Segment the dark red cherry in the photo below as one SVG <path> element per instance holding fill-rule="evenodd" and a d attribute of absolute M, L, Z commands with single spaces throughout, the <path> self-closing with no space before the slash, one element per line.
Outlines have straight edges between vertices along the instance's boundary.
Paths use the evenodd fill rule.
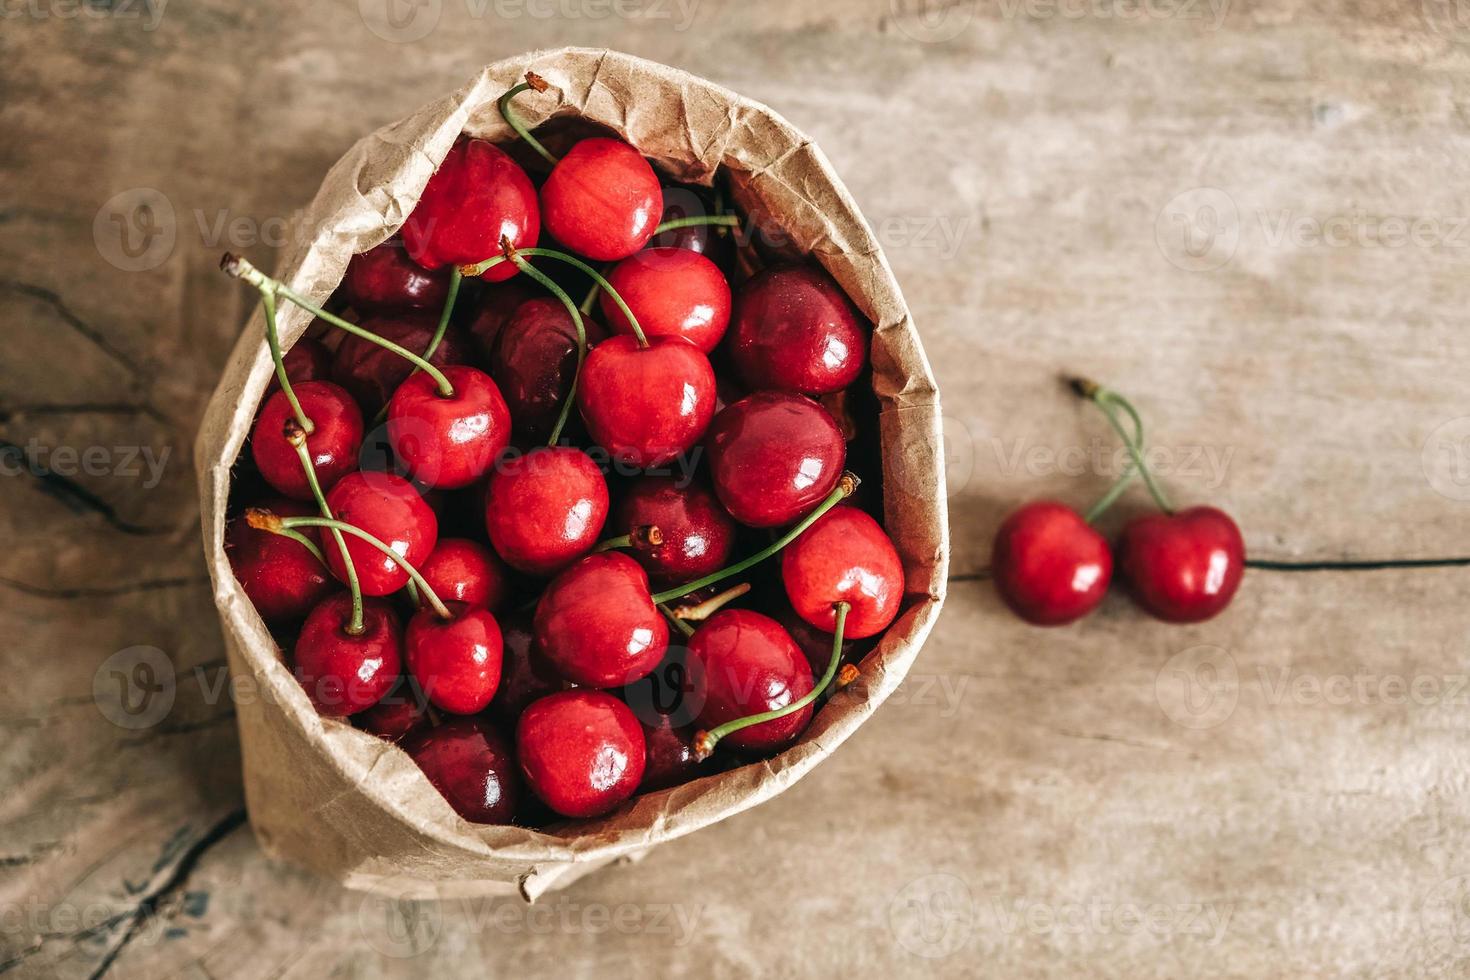
<path fill-rule="evenodd" d="M 399 742 L 406 736 L 425 728 L 430 724 L 427 701 L 409 680 L 403 679 L 374 705 L 352 717 L 355 726 L 386 741 Z"/>
<path fill-rule="evenodd" d="M 455 718 L 436 728 L 425 730 L 405 741 L 403 748 L 421 769 L 429 781 L 464 820 L 479 824 L 507 824 L 511 822 L 523 795 L 522 783 L 511 744 L 487 721 L 480 718 Z"/>
<path fill-rule="evenodd" d="M 846 460 L 846 445 L 830 414 L 814 401 L 797 395 L 775 392 L 757 392 L 725 408 L 712 422 L 706 440 L 715 492 L 728 512 L 740 523 L 755 527 L 774 527 L 789 524 L 808 513 L 836 487 Z"/>
<path fill-rule="evenodd" d="M 533 792 L 557 813 L 569 817 L 593 817 L 607 813 L 629 798 L 637 789 L 645 767 L 645 747 L 642 729 L 631 710 L 611 695 L 597 691 L 573 690 L 550 695 L 531 704 L 520 718 L 515 736 L 520 769 Z"/>
<path fill-rule="evenodd" d="M 607 275 L 608 281 L 627 305 L 647 337 L 678 336 L 690 341 L 708 355 L 724 335 L 730 317 L 731 292 L 723 273 L 708 259 L 696 252 L 680 248 L 647 248 L 619 262 Z M 632 327 L 609 293 L 603 292 L 600 299 L 604 319 L 613 333 L 632 334 Z"/>
<path fill-rule="evenodd" d="M 1201 506 L 1186 509 L 1173 514 L 1156 513 L 1134 519 L 1125 527 L 1117 545 L 1117 566 L 1133 598 L 1146 611 L 1165 622 L 1196 623 L 1211 619 L 1230 604 L 1243 576 L 1245 560 L 1244 541 L 1238 526 L 1227 514 L 1215 508 Z"/>
<path fill-rule="evenodd" d="M 402 639 L 399 621 L 390 604 L 382 599 L 364 599 L 364 630 L 355 635 L 348 632 L 352 614 L 351 596 L 344 591 L 326 598 L 309 613 L 297 638 L 293 653 L 295 675 L 320 715 L 340 718 L 365 710 L 379 701 L 397 682 L 401 667 Z"/>
<path fill-rule="evenodd" d="M 327 495 L 328 505 L 336 518 L 375 536 L 415 568 L 429 556 L 437 541 L 437 519 L 435 513 L 422 499 L 411 483 L 393 474 L 372 472 L 358 472 L 342 477 Z M 409 576 L 395 562 L 369 543 L 349 534 L 343 534 L 344 540 L 355 567 L 362 593 L 371 596 L 384 596 L 403 589 Z M 331 571 L 341 581 L 348 581 L 341 554 L 329 533 L 323 535 L 324 553 Z"/>
<path fill-rule="evenodd" d="M 705 621 L 689 641 L 689 677 L 693 702 L 702 705 L 697 719 L 704 730 L 751 715 L 780 709 L 811 692 L 815 682 L 805 655 L 775 619 L 744 609 L 722 609 Z M 745 728 L 725 736 L 721 743 L 750 751 L 771 751 L 788 745 L 808 725 L 814 709 L 809 705 L 789 715 Z"/>
<path fill-rule="evenodd" d="M 421 608 L 409 622 L 404 640 L 405 658 L 408 669 L 430 702 L 446 712 L 465 715 L 478 713 L 488 706 L 500 682 L 502 658 L 502 637 L 497 621 L 486 608 L 455 602 L 446 602 L 453 618 L 443 620 L 428 605 Z"/>
<path fill-rule="evenodd" d="M 447 297 L 449 269 L 428 271 L 410 258 L 400 241 L 389 240 L 365 252 L 351 256 L 342 284 L 342 290 L 350 306 L 359 311 L 422 309 L 440 311 Z"/>
<path fill-rule="evenodd" d="M 541 218 L 535 189 L 524 171 L 503 150 L 485 140 L 461 137 L 452 147 L 424 189 L 417 205 L 402 227 L 402 237 L 409 256 L 425 269 L 473 264 L 501 254 L 501 237 L 508 238 L 515 248 L 533 247 L 538 240 Z M 513 263 L 503 262 L 483 273 L 485 281 L 500 282 L 517 274 Z"/>
<path fill-rule="evenodd" d="M 478 363 L 489 365 L 497 347 L 499 333 L 522 303 L 538 296 L 536 289 L 524 278 L 499 284 L 487 286 L 481 290 L 473 317 L 470 321 L 467 330 L 479 353 Z"/>
<path fill-rule="evenodd" d="M 645 767 L 639 790 L 647 792 L 670 787 L 687 781 L 695 776 L 699 767 L 692 744 L 695 734 L 693 726 L 676 726 L 670 716 L 660 715 L 654 725 L 642 722 L 645 744 Z"/>
<path fill-rule="evenodd" d="M 655 230 L 662 207 L 661 187 L 653 170 L 635 148 L 619 140 L 600 136 L 578 141 L 556 166 L 541 189 L 542 215 L 547 231 L 574 253 L 599 261 L 616 261 L 642 249 Z"/>
<path fill-rule="evenodd" d="M 991 573 L 1000 597 L 1018 617 L 1036 626 L 1056 626 L 1070 623 L 1090 613 L 1102 601 L 1112 576 L 1113 562 L 1107 541 L 1073 509 L 1057 501 L 1041 500 L 1028 503 L 1008 516 L 996 531 L 991 558 Z"/>
<path fill-rule="evenodd" d="M 655 234 L 647 247 L 673 247 L 685 249 L 704 255 L 722 268 L 728 268 L 734 252 L 734 235 L 731 230 L 708 224 L 699 224 L 673 229 Z M 685 186 L 664 186 L 663 191 L 663 210 L 659 219 L 659 225 L 672 220 L 689 217 L 711 215 L 714 211 L 705 194 Z"/>
<path fill-rule="evenodd" d="M 320 486 L 325 491 L 345 475 L 356 469 L 358 453 L 364 436 L 362 413 L 346 391 L 329 381 L 311 381 L 292 385 L 304 413 L 313 424 L 313 430 L 305 439 Z M 266 401 L 252 430 L 251 445 L 252 456 L 263 479 L 279 493 L 297 500 L 311 500 L 313 495 L 299 455 L 285 436 L 286 423 L 296 418 L 284 392 L 279 390 Z"/>
<path fill-rule="evenodd" d="M 552 298 L 534 298 L 522 303 L 501 329 L 490 369 L 507 402 L 517 433 L 528 440 L 544 441 L 551 432 L 572 386 L 577 366 L 577 337 L 575 325 L 563 304 Z M 591 319 L 583 317 L 584 330 L 589 346 L 606 338 L 606 332 Z"/>
<path fill-rule="evenodd" d="M 333 380 L 348 390 L 368 414 L 375 414 L 414 370 L 414 365 L 397 353 L 355 336 L 348 336 L 337 350 L 333 365 Z M 437 315 L 407 312 L 371 318 L 361 323 L 362 327 L 421 356 L 430 344 L 438 322 Z M 428 361 L 436 367 L 470 363 L 473 358 L 471 346 L 452 325 Z"/>
<path fill-rule="evenodd" d="M 825 271 L 810 265 L 768 267 L 743 284 L 736 295 L 729 348 L 739 373 L 751 389 L 776 389 L 815 395 L 837 391 L 850 385 L 859 375 L 866 357 L 868 326 L 841 288 Z"/>
<path fill-rule="evenodd" d="M 331 370 L 332 354 L 320 341 L 304 337 L 299 339 L 283 354 L 283 363 L 289 380 L 295 385 L 307 381 L 329 379 Z M 267 396 L 280 389 L 279 381 L 274 372 L 266 392 Z"/>
<path fill-rule="evenodd" d="M 440 538 L 428 557 L 418 568 L 432 590 L 445 602 L 455 601 L 496 611 L 502 604 L 509 590 L 507 569 L 490 548 L 475 541 L 463 538 Z"/>
<path fill-rule="evenodd" d="M 287 537 L 250 527 L 242 516 L 229 521 L 225 534 L 225 549 L 236 578 L 262 619 L 271 624 L 287 624 L 301 621 L 324 597 L 339 587 L 322 563 L 300 543 Z M 282 517 L 303 516 L 320 516 L 315 507 L 283 498 L 266 499 L 256 505 Z M 319 544 L 317 528 L 300 528 L 300 532 Z"/>
<path fill-rule="evenodd" d="M 640 348 L 634 336 L 618 335 L 601 342 L 587 357 L 578 386 L 577 403 L 593 439 L 621 463 L 641 468 L 659 467 L 691 448 L 705 432 L 714 413 L 715 378 L 708 360 L 698 348 L 679 337 L 652 338 L 649 348 Z"/>
<path fill-rule="evenodd" d="M 839 505 L 828 511 L 781 553 L 781 576 L 793 608 L 801 618 L 827 633 L 836 632 L 836 602 L 847 602 L 850 606 L 844 625 L 844 638 L 859 639 L 872 636 L 887 628 L 896 616 L 903 596 L 904 576 L 902 563 L 889 537 L 872 517 L 853 506 Z"/>
<path fill-rule="evenodd" d="M 486 530 L 493 548 L 506 563 L 527 574 L 547 576 L 565 567 L 595 546 L 608 514 L 609 499 L 606 481 L 599 467 L 583 451 L 570 447 L 539 447 L 524 455 L 507 457 L 496 466 L 487 484 L 485 511 Z"/>
<path fill-rule="evenodd" d="M 642 677 L 658 665 L 668 645 L 668 627 L 652 601 L 647 574 L 631 557 L 611 550 L 587 556 L 552 580 L 539 600 L 535 616 L 536 641 L 543 653 L 563 677 L 583 687 L 608 688 L 625 685 Z"/>
<path fill-rule="evenodd" d="M 436 381 L 426 372 L 419 372 L 402 383 L 389 401 L 387 416 L 388 437 L 396 455 L 417 482 L 434 488 L 455 489 L 467 486 L 488 471 L 509 444 L 512 418 L 501 392 L 489 375 L 472 367 L 453 365 L 441 369 L 455 392 L 449 396 L 441 395 Z"/>
<path fill-rule="evenodd" d="M 535 644 L 532 615 L 518 610 L 502 620 L 503 653 L 501 682 L 490 705 L 490 712 L 502 723 L 513 726 L 527 706 L 540 698 L 564 689 L 566 683 Z"/>
<path fill-rule="evenodd" d="M 654 526 L 660 530 L 662 544 L 637 549 L 632 553 L 656 583 L 667 585 L 692 581 L 719 570 L 727 565 L 735 543 L 736 526 L 709 489 L 684 477 L 647 475 L 637 478 L 627 489 L 608 528 L 611 535 L 628 534 L 633 527 Z"/>

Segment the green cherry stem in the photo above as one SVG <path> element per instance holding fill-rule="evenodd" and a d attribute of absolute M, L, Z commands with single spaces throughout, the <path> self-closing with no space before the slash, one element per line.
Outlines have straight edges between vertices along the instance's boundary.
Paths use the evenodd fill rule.
<path fill-rule="evenodd" d="M 538 247 L 513 249 L 514 254 L 523 257 L 546 257 L 561 261 L 578 269 L 591 278 L 602 291 L 607 292 L 629 323 L 641 347 L 648 347 L 649 343 L 638 321 L 623 299 L 602 274 L 588 264 L 573 256 L 557 250 Z M 502 254 L 473 265 L 463 266 L 461 270 L 465 276 L 479 276 L 502 262 L 510 260 L 510 255 Z M 502 239 L 502 249 L 507 248 L 508 240 Z"/>
<path fill-rule="evenodd" d="M 261 295 L 266 324 L 267 338 L 278 382 L 288 401 L 295 417 L 304 432 L 308 435 L 314 431 L 314 424 L 305 413 L 301 406 L 285 367 L 279 337 L 276 314 L 276 302 L 274 293 L 269 290 L 261 290 Z"/>
<path fill-rule="evenodd" d="M 740 220 L 737 215 L 715 214 L 711 215 L 697 215 L 671 219 L 660 224 L 655 228 L 654 236 L 669 231 L 688 227 L 707 226 L 738 227 Z"/>
<path fill-rule="evenodd" d="M 221 261 L 221 269 L 233 277 L 244 280 L 264 292 L 269 291 L 278 296 L 282 296 L 326 322 L 347 332 L 391 351 L 408 360 L 433 378 L 442 397 L 453 397 L 454 389 L 443 373 L 424 358 L 399 345 L 318 307 L 308 298 L 296 292 L 285 284 L 267 276 L 242 257 L 226 252 Z"/>
<path fill-rule="evenodd" d="M 595 545 L 592 551 L 601 552 L 617 549 L 645 549 L 660 546 L 664 539 L 661 531 L 656 525 L 634 525 L 627 534 L 607 539 Z"/>
<path fill-rule="evenodd" d="M 576 362 L 571 382 L 548 441 L 547 446 L 556 446 L 569 417 L 571 408 L 574 403 L 581 370 L 586 357 L 587 344 L 585 327 L 581 314 L 567 293 L 551 279 L 520 256 L 507 239 L 503 237 L 501 246 L 507 250 L 507 255 L 519 270 L 549 290 L 563 305 L 573 322 L 576 333 Z"/>
<path fill-rule="evenodd" d="M 1148 467 L 1144 455 L 1143 427 L 1140 415 L 1127 399 L 1118 393 L 1087 379 L 1078 378 L 1070 381 L 1071 386 L 1078 395 L 1093 402 L 1102 412 L 1128 449 L 1133 465 L 1141 475 L 1153 499 L 1166 514 L 1172 514 L 1174 509 Z M 1122 410 L 1133 423 L 1135 433 L 1129 434 L 1118 414 L 1118 409 Z M 1131 478 L 1131 473 L 1125 473 L 1121 479 Z"/>
<path fill-rule="evenodd" d="M 532 149 L 554 166 L 559 163 L 559 159 L 549 151 L 532 135 L 523 122 L 510 106 L 515 96 L 528 90 L 534 90 L 539 93 L 547 91 L 548 85 L 540 76 L 528 71 L 524 76 L 526 81 L 511 88 L 500 97 L 497 104 L 502 117 Z"/>
<path fill-rule="evenodd" d="M 655 603 L 665 603 L 739 574 L 781 551 L 841 500 L 854 493 L 860 481 L 854 473 L 844 472 L 836 487 L 815 509 L 775 542 L 753 555 L 737 563 L 687 584 L 654 594 L 652 598 Z"/>
<path fill-rule="evenodd" d="M 462 283 L 463 277 L 458 266 L 451 266 L 448 288 L 445 302 L 435 331 L 429 344 L 422 355 L 425 360 L 431 359 L 446 334 Z M 416 365 L 413 374 L 420 370 Z"/>
<path fill-rule="evenodd" d="M 305 433 L 288 420 L 285 433 L 286 439 L 294 448 L 302 465 L 309 487 L 323 517 L 330 518 L 334 516 L 319 483 L 306 441 Z M 352 599 L 352 616 L 348 628 L 350 635 L 360 635 L 365 628 L 363 617 L 363 605 L 359 582 L 354 562 L 347 548 L 345 540 L 339 531 L 332 529 L 331 534 L 342 558 Z"/>
<path fill-rule="evenodd" d="M 700 603 L 675 607 L 672 614 L 681 621 L 687 620 L 700 621 L 704 620 L 732 601 L 750 592 L 752 586 L 747 582 L 742 582 Z"/>
<path fill-rule="evenodd" d="M 685 621 L 677 617 L 674 611 L 665 604 L 661 603 L 656 606 L 664 615 L 668 620 L 674 626 L 687 638 L 693 636 L 695 632 L 695 628 L 691 626 Z"/>
<path fill-rule="evenodd" d="M 718 742 L 725 737 L 745 728 L 782 718 L 801 710 L 816 700 L 828 687 L 837 675 L 841 659 L 845 622 L 850 606 L 848 602 L 839 602 L 834 605 L 836 616 L 833 649 L 826 670 L 821 678 L 806 695 L 780 708 L 729 721 L 707 731 L 701 731 L 696 734 L 693 744 L 696 759 L 702 761 L 710 756 Z"/>
<path fill-rule="evenodd" d="M 295 541 L 308 550 L 321 564 L 326 565 L 325 557 L 317 545 L 301 532 L 282 528 L 280 535 Z"/>
<path fill-rule="evenodd" d="M 1089 510 L 1084 516 L 1084 522 L 1090 525 L 1095 523 L 1116 501 L 1133 481 L 1136 474 L 1130 462 L 1125 468 L 1123 473 L 1102 497 Z"/>

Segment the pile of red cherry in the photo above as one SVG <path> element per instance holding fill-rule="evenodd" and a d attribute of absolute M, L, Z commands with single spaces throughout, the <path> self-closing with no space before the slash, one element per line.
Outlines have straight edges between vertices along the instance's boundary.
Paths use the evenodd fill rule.
<path fill-rule="evenodd" d="M 396 238 L 353 258 L 338 292 L 322 307 L 232 255 L 221 266 L 260 291 L 277 373 L 236 471 L 226 546 L 237 580 L 278 639 L 316 710 L 399 744 L 463 818 L 487 824 L 605 815 L 638 791 L 662 788 L 788 747 L 808 725 L 820 699 L 856 675 L 854 642 L 879 636 L 898 614 L 904 575 L 894 546 L 876 520 L 878 479 L 868 479 L 858 506 L 854 469 L 876 474 L 876 405 L 865 383 L 869 326 L 837 284 L 815 264 L 760 264 L 759 248 L 732 246 L 736 214 L 698 214 L 711 192 L 663 183 L 635 147 L 605 135 L 577 139 L 557 157 L 518 121 L 509 100 L 541 81 L 531 76 L 501 99 L 501 110 L 523 138 L 505 147 L 461 136 L 440 165 Z M 316 314 L 308 335 L 282 354 L 276 332 L 276 305 L 284 299 Z"/>

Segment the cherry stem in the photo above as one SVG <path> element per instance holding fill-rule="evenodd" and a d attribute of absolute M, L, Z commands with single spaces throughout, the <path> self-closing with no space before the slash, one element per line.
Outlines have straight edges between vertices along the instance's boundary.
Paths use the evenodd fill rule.
<path fill-rule="evenodd" d="M 660 546 L 664 540 L 662 532 L 656 525 L 633 525 L 628 534 L 607 539 L 595 545 L 592 551 L 599 552 L 623 548 L 636 549 L 647 549 Z"/>
<path fill-rule="evenodd" d="M 581 313 L 585 316 L 590 314 L 597 298 L 601 291 L 601 287 L 599 283 L 594 282 L 579 307 Z"/>
<path fill-rule="evenodd" d="M 326 561 L 322 552 L 310 538 L 300 532 L 282 528 L 280 535 L 294 540 L 310 552 L 321 564 L 326 565 Z"/>
<path fill-rule="evenodd" d="M 855 492 L 860 480 L 854 473 L 844 471 L 835 489 L 815 509 L 775 542 L 753 555 L 733 565 L 684 585 L 654 594 L 652 598 L 655 603 L 661 603 L 676 599 L 739 574 L 781 551 L 841 500 Z"/>
<path fill-rule="evenodd" d="M 586 357 L 586 330 L 581 314 L 567 293 L 551 279 L 520 256 L 507 239 L 502 238 L 502 246 L 508 250 L 507 255 L 522 272 L 552 292 L 565 308 L 572 320 L 576 331 L 576 363 L 571 382 L 548 441 L 547 446 L 555 446 L 559 441 L 563 430 L 569 418 L 571 408 L 574 403 L 581 370 Z"/>
<path fill-rule="evenodd" d="M 700 621 L 706 619 L 730 602 L 748 593 L 752 589 L 748 582 L 739 584 L 698 604 L 675 607 L 672 614 L 678 619 Z"/>
<path fill-rule="evenodd" d="M 1084 522 L 1091 525 L 1103 515 L 1122 494 L 1133 481 L 1136 474 L 1130 462 L 1122 474 L 1102 497 L 1089 510 L 1084 516 Z"/>
<path fill-rule="evenodd" d="M 669 231 L 688 227 L 709 226 L 738 227 L 741 219 L 736 215 L 714 214 L 712 215 L 697 215 L 671 219 L 658 225 L 654 232 L 654 236 Z"/>
<path fill-rule="evenodd" d="M 447 377 L 436 367 L 420 356 L 397 344 L 323 310 L 306 297 L 298 293 L 283 283 L 267 276 L 242 257 L 226 252 L 221 261 L 221 268 L 229 275 L 244 280 L 262 291 L 282 296 L 326 322 L 356 336 L 396 353 L 430 375 L 438 385 L 440 396 L 453 397 L 455 392 Z"/>
<path fill-rule="evenodd" d="M 416 585 L 430 606 L 441 619 L 452 619 L 453 615 L 416 568 L 384 542 L 372 534 L 346 522 L 329 518 L 295 517 L 280 518 L 270 512 L 253 509 L 247 511 L 247 521 L 265 530 L 290 529 L 301 527 L 326 527 L 350 534 L 368 543 L 392 560 L 409 575 L 410 581 Z M 251 515 L 263 515 L 258 525 Z"/>
<path fill-rule="evenodd" d="M 660 603 L 656 606 L 672 624 L 687 638 L 694 635 L 695 629 L 682 619 L 678 618 L 674 611 L 665 604 Z"/>
<path fill-rule="evenodd" d="M 528 90 L 543 92 L 547 90 L 547 83 L 533 72 L 527 72 L 525 76 L 526 81 L 513 87 L 503 94 L 498 101 L 498 108 L 505 121 L 514 129 L 521 138 L 541 156 L 554 166 L 559 163 L 559 159 L 551 153 L 533 136 L 519 117 L 511 108 L 511 101 L 517 95 Z"/>
<path fill-rule="evenodd" d="M 594 280 L 595 284 L 609 295 L 627 320 L 641 347 L 648 347 L 649 343 L 638 321 L 623 299 L 602 274 L 588 264 L 573 256 L 557 250 L 538 247 L 512 249 L 513 255 L 552 258 L 573 266 Z M 512 255 L 502 254 L 474 265 L 464 266 L 460 268 L 465 276 L 479 276 L 502 262 L 510 260 Z M 502 239 L 502 249 L 506 248 L 508 240 Z"/>
<path fill-rule="evenodd" d="M 1070 380 L 1070 385 L 1078 395 L 1093 402 L 1103 413 L 1128 450 L 1133 464 L 1138 470 L 1157 505 L 1167 514 L 1174 514 L 1174 509 L 1148 467 L 1143 452 L 1144 443 L 1143 426 L 1140 415 L 1127 399 L 1120 394 L 1087 379 L 1079 378 Z M 1134 426 L 1134 433 L 1130 435 L 1116 412 L 1119 408 L 1128 415 Z M 1131 474 L 1125 473 L 1123 479 L 1131 478 Z"/>
<path fill-rule="evenodd" d="M 305 433 L 288 421 L 285 434 L 287 440 L 295 449 L 306 476 L 309 487 L 323 517 L 328 518 L 334 517 L 319 483 L 306 441 Z M 333 529 L 331 533 L 338 548 L 346 571 L 352 602 L 352 616 L 347 630 L 350 635 L 360 635 L 365 629 L 362 595 L 355 565 L 340 531 Z"/>
<path fill-rule="evenodd" d="M 266 324 L 267 338 L 278 382 L 288 401 L 295 417 L 304 432 L 309 435 L 314 431 L 314 424 L 301 407 L 285 367 L 278 333 L 275 294 L 267 290 L 262 290 L 261 295 Z"/>
<path fill-rule="evenodd" d="M 782 718 L 801 710 L 821 696 L 837 675 L 841 659 L 845 621 L 851 605 L 845 601 L 834 604 L 836 616 L 833 649 L 826 671 L 821 678 L 806 695 L 780 708 L 727 722 L 707 731 L 697 732 L 693 745 L 696 759 L 702 761 L 710 756 L 719 741 L 729 735 L 745 728 Z"/>
<path fill-rule="evenodd" d="M 463 277 L 459 267 L 452 265 L 451 269 L 446 298 L 438 324 L 430 342 L 422 356 L 426 361 L 432 358 L 446 334 L 461 286 Z M 412 373 L 417 373 L 419 369 L 416 365 Z"/>

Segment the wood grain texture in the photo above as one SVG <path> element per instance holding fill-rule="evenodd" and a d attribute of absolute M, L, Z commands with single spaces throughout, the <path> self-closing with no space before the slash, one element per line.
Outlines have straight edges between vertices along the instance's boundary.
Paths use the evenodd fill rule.
<path fill-rule="evenodd" d="M 0 39 L 0 317 L 9 345 L 0 362 L 0 622 L 10 640 L 0 651 L 0 974 L 41 977 L 598 976 L 614 973 L 1237 976 L 1460 975 L 1470 958 L 1467 837 L 1465 569 L 1452 567 L 1250 572 L 1236 606 L 1214 623 L 1183 629 L 1153 625 L 1116 597 L 1084 625 L 1039 633 L 1005 616 L 983 576 L 992 529 L 1014 504 L 1047 493 L 1084 506 L 1118 465 L 1107 426 L 1057 384 L 1061 372 L 1087 371 L 1135 397 L 1176 497 L 1221 504 L 1238 516 L 1254 556 L 1293 565 L 1470 557 L 1466 340 L 1470 30 L 1450 0 L 1415 0 L 1342 10 L 1311 2 L 1155 4 L 1136 17 L 1111 4 L 864 2 L 421 3 L 439 21 L 418 41 L 385 40 L 384 3 L 178 0 L 81 12 L 57 2 L 6 18 Z M 324 171 L 351 142 L 510 52 L 561 44 L 604 44 L 687 68 L 776 107 L 820 142 L 878 231 L 921 328 L 945 397 L 957 574 L 949 609 L 903 691 L 816 775 L 766 806 L 572 886 L 533 912 L 510 903 L 384 904 L 265 861 L 240 820 L 239 759 L 215 620 L 199 555 L 190 444 L 197 418 L 250 300 L 213 270 L 226 247 L 265 265 Z M 174 698 L 154 725 L 121 728 L 115 690 L 131 676 Z M 162 656 L 172 676 L 134 674 Z"/>

